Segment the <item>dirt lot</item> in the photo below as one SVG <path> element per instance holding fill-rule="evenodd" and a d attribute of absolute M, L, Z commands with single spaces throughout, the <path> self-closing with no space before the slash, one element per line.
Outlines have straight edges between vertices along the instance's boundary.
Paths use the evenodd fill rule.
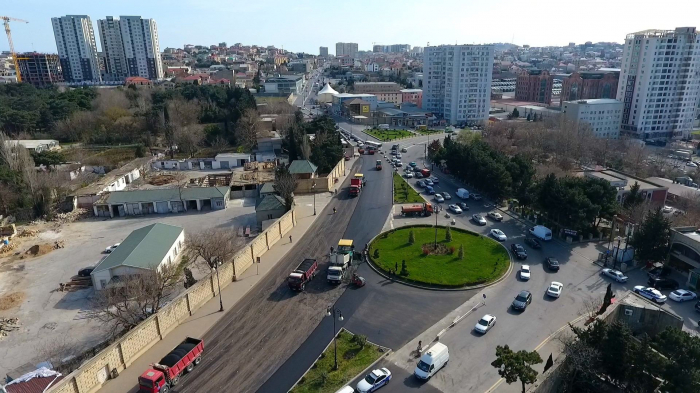
<path fill-rule="evenodd" d="M 104 333 L 99 324 L 86 318 L 94 292 L 92 288 L 73 292 L 58 292 L 59 283 L 66 283 L 82 268 L 96 264 L 106 255 L 101 253 L 107 246 L 120 242 L 134 230 L 156 222 L 182 226 L 186 233 L 213 227 L 232 228 L 255 224 L 254 199 L 239 199 L 230 202 L 230 207 L 222 211 L 199 212 L 114 219 L 92 218 L 62 225 L 51 223 L 39 223 L 27 228 L 37 234 L 14 238 L 15 249 L 8 253 L 0 255 L 0 318 L 18 318 L 20 328 L 9 333 L 0 343 L 0 376 L 27 363 L 36 364 L 46 358 L 45 343 L 55 341 L 63 341 L 62 348 L 83 348 L 91 346 L 101 341 Z M 57 242 L 64 248 L 55 248 Z"/>

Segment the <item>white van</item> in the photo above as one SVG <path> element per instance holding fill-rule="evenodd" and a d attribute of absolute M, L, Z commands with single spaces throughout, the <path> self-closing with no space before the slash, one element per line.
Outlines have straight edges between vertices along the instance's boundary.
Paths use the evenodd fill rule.
<path fill-rule="evenodd" d="M 389 124 L 379 124 L 378 127 L 380 129 L 388 130 L 389 128 Z"/>
<path fill-rule="evenodd" d="M 449 360 L 449 352 L 447 346 L 439 342 L 437 342 L 423 354 L 417 366 L 414 371 L 414 375 L 418 378 L 423 380 L 427 380 L 443 367 L 444 367 Z"/>
<path fill-rule="evenodd" d="M 469 195 L 469 191 L 463 188 L 459 188 L 456 193 L 457 196 L 462 199 L 469 199 L 470 193 Z"/>
<path fill-rule="evenodd" d="M 544 241 L 548 241 L 552 239 L 552 234 L 551 230 L 541 225 L 537 225 L 529 229 L 530 234 Z"/>

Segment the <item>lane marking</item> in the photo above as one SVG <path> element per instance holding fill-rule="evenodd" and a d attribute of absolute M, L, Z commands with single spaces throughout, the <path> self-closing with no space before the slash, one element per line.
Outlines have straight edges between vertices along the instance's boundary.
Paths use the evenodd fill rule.
<path fill-rule="evenodd" d="M 586 316 L 582 315 L 562 326 L 542 341 L 535 349 L 536 352 L 543 347 L 547 343 L 556 335 L 562 331 L 570 325 L 568 324 L 574 324 L 578 322 Z M 500 378 L 497 382 L 493 384 L 490 388 L 485 391 L 485 393 L 491 393 L 506 380 L 504 378 Z"/>

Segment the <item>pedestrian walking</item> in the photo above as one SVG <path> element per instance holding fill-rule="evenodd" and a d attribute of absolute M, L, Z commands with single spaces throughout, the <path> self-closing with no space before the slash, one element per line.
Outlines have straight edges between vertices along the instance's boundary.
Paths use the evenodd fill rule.
<path fill-rule="evenodd" d="M 292 242 L 292 236 L 290 234 L 289 238 L 291 244 Z"/>

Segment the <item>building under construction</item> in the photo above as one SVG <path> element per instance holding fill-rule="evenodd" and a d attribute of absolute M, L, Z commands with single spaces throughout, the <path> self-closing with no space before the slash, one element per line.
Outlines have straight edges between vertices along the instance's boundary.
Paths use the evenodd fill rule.
<path fill-rule="evenodd" d="M 34 53 L 25 53 L 17 55 L 17 62 L 23 82 L 30 83 L 37 87 L 45 87 L 57 83 L 64 82 L 64 79 L 59 56 L 55 54 Z"/>

